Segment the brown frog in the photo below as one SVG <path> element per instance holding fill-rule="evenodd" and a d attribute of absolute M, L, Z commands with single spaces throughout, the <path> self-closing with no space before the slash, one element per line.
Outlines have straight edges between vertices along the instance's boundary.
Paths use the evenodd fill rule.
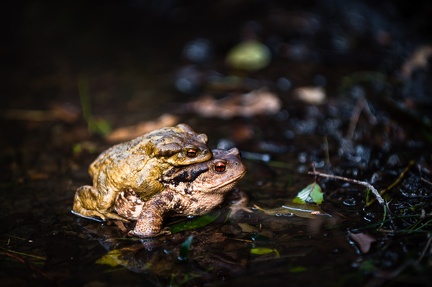
<path fill-rule="evenodd" d="M 213 159 L 206 162 L 200 163 L 178 168 L 173 168 L 161 177 L 161 182 L 164 186 L 164 190 L 154 195 L 147 200 L 143 200 L 131 189 L 121 192 L 115 204 L 115 211 L 122 217 L 132 220 L 137 220 L 134 230 L 129 233 L 135 235 L 142 237 L 152 237 L 164 232 L 161 229 L 164 217 L 169 216 L 188 216 L 203 215 L 211 210 L 222 202 L 226 193 L 231 190 L 246 173 L 246 168 L 240 158 L 239 151 L 235 148 L 226 151 L 224 150 L 213 150 Z"/>
<path fill-rule="evenodd" d="M 103 220 L 112 219 L 126 220 L 111 211 L 120 191 L 132 189 L 141 199 L 145 200 L 162 191 L 165 187 L 161 180 L 165 172 L 175 167 L 184 166 L 209 160 L 213 156 L 206 144 L 209 138 L 204 134 L 196 134 L 187 124 L 179 124 L 174 127 L 166 127 L 148 133 L 130 141 L 113 146 L 99 155 L 89 168 L 89 173 L 93 181 L 93 186 L 84 185 L 76 190 L 72 212 L 80 216 L 97 220 L 95 216 Z"/>

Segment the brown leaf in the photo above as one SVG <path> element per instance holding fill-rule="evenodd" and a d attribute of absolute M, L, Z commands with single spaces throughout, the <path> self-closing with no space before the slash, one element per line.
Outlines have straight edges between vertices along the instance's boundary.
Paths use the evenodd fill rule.
<path fill-rule="evenodd" d="M 282 104 L 279 98 L 274 94 L 264 89 L 259 89 L 243 94 L 233 94 L 221 99 L 216 99 L 211 96 L 206 95 L 193 102 L 189 103 L 184 106 L 184 110 L 194 112 L 204 117 L 215 117 L 227 119 L 238 116 L 241 117 L 251 117 L 256 115 L 275 114 L 280 110 Z"/>
<path fill-rule="evenodd" d="M 176 125 L 178 123 L 178 119 L 176 116 L 169 114 L 164 114 L 157 119 L 152 121 L 140 122 L 131 126 L 121 127 L 114 130 L 105 138 L 109 142 L 120 142 L 130 140 L 149 132 L 163 127 Z"/>
<path fill-rule="evenodd" d="M 376 241 L 376 238 L 366 233 L 353 233 L 349 232 L 348 236 L 349 236 L 351 240 L 352 240 L 357 244 L 360 249 L 362 253 L 368 253 L 370 249 L 372 243 Z"/>

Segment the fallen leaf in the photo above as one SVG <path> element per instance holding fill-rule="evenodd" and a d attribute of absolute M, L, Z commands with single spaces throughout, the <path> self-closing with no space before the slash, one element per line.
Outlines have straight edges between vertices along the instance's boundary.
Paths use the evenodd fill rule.
<path fill-rule="evenodd" d="M 306 204 L 304 203 L 312 202 L 317 204 L 321 204 L 323 201 L 323 193 L 321 187 L 315 182 L 310 184 L 301 190 L 293 200 L 293 203 Z"/>
<path fill-rule="evenodd" d="M 358 246 L 362 253 L 368 253 L 370 249 L 372 243 L 376 241 L 376 238 L 366 233 L 353 233 L 349 232 L 348 234 L 349 238 L 355 242 Z"/>
<path fill-rule="evenodd" d="M 240 43 L 233 47 L 228 53 L 226 59 L 227 64 L 232 67 L 236 69 L 248 71 L 253 71 L 261 69 L 265 67 L 270 63 L 271 59 L 271 52 L 267 46 L 255 40 L 249 40 Z"/>
<path fill-rule="evenodd" d="M 325 102 L 326 98 L 325 90 L 321 87 L 301 87 L 303 88 L 298 88 L 293 91 L 294 95 L 299 99 L 302 101 L 312 105 L 317 105 L 322 104 Z"/>
<path fill-rule="evenodd" d="M 252 248 L 250 251 L 251 254 L 258 255 L 263 255 L 273 253 L 275 253 L 276 257 L 280 257 L 280 254 L 277 249 L 273 248 L 257 247 L 259 248 Z"/>
<path fill-rule="evenodd" d="M 120 142 L 130 140 L 149 132 L 163 127 L 172 126 L 176 125 L 178 123 L 178 119 L 176 116 L 169 114 L 164 114 L 157 119 L 152 121 L 140 122 L 136 124 L 131 126 L 121 127 L 114 130 L 108 135 L 106 137 L 107 142 Z"/>
<path fill-rule="evenodd" d="M 240 228 L 241 228 L 242 232 L 247 233 L 251 233 L 260 235 L 268 238 L 272 238 L 274 235 L 271 231 L 258 228 L 246 223 L 237 223 Z"/>
<path fill-rule="evenodd" d="M 230 95 L 222 99 L 216 99 L 208 95 L 202 97 L 193 102 L 184 105 L 184 111 L 194 112 L 204 117 L 214 117 L 226 119 L 238 116 L 239 117 L 250 117 L 258 115 L 275 114 L 281 109 L 282 104 L 279 98 L 274 94 L 264 89 L 259 89 L 243 94 L 236 94 Z"/>

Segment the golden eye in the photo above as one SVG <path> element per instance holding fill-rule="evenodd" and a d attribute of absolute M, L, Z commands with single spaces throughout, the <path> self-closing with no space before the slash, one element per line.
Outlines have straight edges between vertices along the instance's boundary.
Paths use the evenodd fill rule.
<path fill-rule="evenodd" d="M 197 155 L 197 150 L 193 148 L 188 148 L 186 151 L 186 153 L 187 157 L 192 158 L 196 157 Z"/>
<path fill-rule="evenodd" d="M 226 171 L 226 163 L 221 161 L 217 162 L 216 162 L 214 166 L 214 170 L 218 173 L 222 173 Z"/>

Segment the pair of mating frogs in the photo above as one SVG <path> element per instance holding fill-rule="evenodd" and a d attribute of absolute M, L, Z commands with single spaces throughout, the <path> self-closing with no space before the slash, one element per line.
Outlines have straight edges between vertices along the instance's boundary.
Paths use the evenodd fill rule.
<path fill-rule="evenodd" d="M 129 233 L 142 237 L 151 237 L 162 233 L 162 225 L 164 216 L 186 216 L 203 215 L 221 203 L 225 196 L 246 173 L 246 168 L 240 159 L 239 152 L 235 147 L 227 151 L 215 149 L 211 152 L 207 146 L 208 137 L 204 134 L 196 134 L 187 124 L 180 124 L 174 127 L 167 127 L 156 130 L 130 141 L 116 145 L 101 153 L 88 169 L 93 181 L 93 186 L 84 185 L 76 190 L 72 212 L 80 216 L 93 219 L 99 218 L 103 220 L 112 219 L 128 222 L 130 220 L 136 221 L 135 228 Z"/>

